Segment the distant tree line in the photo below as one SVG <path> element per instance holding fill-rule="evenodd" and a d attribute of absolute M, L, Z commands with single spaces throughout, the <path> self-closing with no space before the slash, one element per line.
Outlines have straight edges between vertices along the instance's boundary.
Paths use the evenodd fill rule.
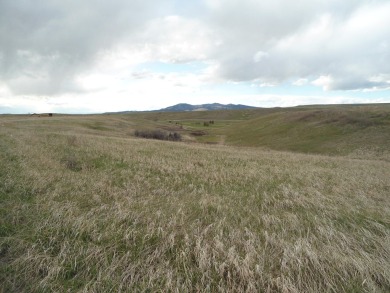
<path fill-rule="evenodd" d="M 170 141 L 181 141 L 182 137 L 180 133 L 174 132 L 166 132 L 159 130 L 136 130 L 134 134 L 137 138 L 138 137 L 149 139 L 165 140 Z"/>

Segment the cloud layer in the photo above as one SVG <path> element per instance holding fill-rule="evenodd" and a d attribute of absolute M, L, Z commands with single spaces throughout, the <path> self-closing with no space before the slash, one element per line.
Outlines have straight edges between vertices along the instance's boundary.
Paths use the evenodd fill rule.
<path fill-rule="evenodd" d="M 102 1 L 70 1 L 48 0 L 29 1 L 17 0 L 0 1 L 0 77 L 7 82 L 10 89 L 16 94 L 44 94 L 49 95 L 61 92 L 68 92 L 81 90 L 73 78 L 93 65 L 99 53 L 105 50 L 112 50 L 125 39 L 129 39 L 133 35 L 142 29 L 148 20 L 162 13 L 151 0 L 138 0 L 128 1 L 124 0 Z M 168 1 L 161 0 L 162 6 Z"/>
<path fill-rule="evenodd" d="M 295 1 L 283 0 L 191 0 L 187 1 L 169 0 L 153 1 L 149 0 L 77 1 L 41 0 L 34 1 L 18 0 L 0 0 L 0 98 L 42 97 L 70 95 L 86 97 L 98 92 L 112 95 L 119 92 L 133 95 L 149 82 L 167 91 L 166 96 L 173 95 L 177 88 L 173 85 L 182 83 L 188 89 L 179 91 L 176 95 L 203 90 L 208 93 L 210 87 L 224 83 L 245 82 L 255 85 L 278 85 L 286 83 L 301 87 L 311 85 L 327 91 L 366 91 L 389 90 L 390 83 L 390 2 L 386 0 L 299 0 Z M 201 62 L 205 67 L 196 73 L 170 74 L 164 83 L 157 73 L 140 70 L 141 65 L 152 62 L 162 62 L 173 65 Z"/>
<path fill-rule="evenodd" d="M 250 0 L 228 1 L 208 0 L 213 13 L 212 17 L 222 39 L 222 46 L 214 53 L 220 64 L 219 74 L 225 78 L 235 80 L 246 80 L 259 79 L 265 82 L 280 82 L 290 79 L 308 78 L 317 79 L 323 76 L 329 76 L 328 83 L 323 87 L 329 90 L 346 90 L 389 86 L 390 58 L 390 17 L 390 1 L 312 1 L 308 0 L 292 1 L 275 0 L 271 1 L 254 1 Z"/>

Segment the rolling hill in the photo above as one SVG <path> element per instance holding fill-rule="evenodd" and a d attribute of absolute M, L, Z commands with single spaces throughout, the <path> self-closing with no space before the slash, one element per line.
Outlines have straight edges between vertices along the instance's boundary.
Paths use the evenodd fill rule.
<path fill-rule="evenodd" d="M 390 106 L 382 104 L 209 111 L 173 112 L 151 112 L 98 115 L 57 115 L 43 117 L 24 115 L 0 115 L 0 292 L 318 292 L 390 292 L 390 150 Z M 182 142 L 152 140 L 135 137 L 135 130 L 155 130 L 163 132 L 178 132 L 183 138 Z"/>
<path fill-rule="evenodd" d="M 158 112 L 100 115 L 56 115 L 44 117 L 21 115 L 0 115 L 0 291 L 11 292 L 312 292 L 390 292 L 390 202 L 389 105 L 363 105 L 359 106 L 333 106 L 186 112 Z M 134 137 L 137 129 L 181 133 L 183 142 L 153 140 Z"/>
<path fill-rule="evenodd" d="M 173 106 L 172 106 L 158 110 L 158 111 L 169 112 L 193 111 L 206 111 L 225 110 L 229 110 L 248 109 L 255 109 L 256 107 L 238 104 L 226 104 L 228 105 L 216 103 L 207 104 L 193 105 L 184 103 L 180 103 Z"/>
<path fill-rule="evenodd" d="M 203 111 L 179 112 L 139 113 L 132 117 L 141 117 L 150 123 L 148 127 L 179 131 L 190 140 L 207 143 L 215 143 L 238 146 L 253 147 L 263 147 L 271 149 L 310 153 L 337 155 L 356 154 L 369 151 L 374 155 L 386 156 L 390 151 L 390 104 L 375 104 L 371 105 L 341 105 L 305 106 L 286 108 L 260 108 L 254 109 Z"/>

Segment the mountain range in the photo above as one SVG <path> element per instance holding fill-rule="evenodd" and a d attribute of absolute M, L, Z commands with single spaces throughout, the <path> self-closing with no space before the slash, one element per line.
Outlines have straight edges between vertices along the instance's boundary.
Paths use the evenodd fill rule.
<path fill-rule="evenodd" d="M 170 106 L 156 111 L 165 112 L 172 112 L 193 111 L 204 111 L 223 110 L 227 110 L 246 109 L 253 109 L 257 107 L 255 107 L 239 104 L 221 104 L 217 103 L 207 104 L 193 105 L 185 103 L 181 103 L 171 106 Z"/>
<path fill-rule="evenodd" d="M 225 104 L 215 103 L 207 104 L 193 105 L 185 103 L 180 103 L 175 105 L 164 108 L 158 110 L 146 111 L 147 112 L 179 112 L 202 111 L 226 110 L 251 109 L 256 109 L 257 107 L 250 106 L 239 104 Z M 119 111 L 117 112 L 106 112 L 103 114 L 127 114 L 137 112 L 139 111 Z"/>

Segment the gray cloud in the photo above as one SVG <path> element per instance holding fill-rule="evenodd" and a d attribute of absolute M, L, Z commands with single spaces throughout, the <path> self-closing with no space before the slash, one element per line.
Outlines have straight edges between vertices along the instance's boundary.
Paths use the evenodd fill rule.
<path fill-rule="evenodd" d="M 108 52 L 120 46 L 129 52 L 147 51 L 149 61 L 181 62 L 204 61 L 214 65 L 215 80 L 254 81 L 277 84 L 284 81 L 297 79 L 318 80 L 317 84 L 329 90 L 342 90 L 386 88 L 389 83 L 390 60 L 390 3 L 386 0 L 352 0 L 348 1 L 330 0 L 262 0 L 190 0 L 184 4 L 179 0 L 162 0 L 158 1 L 146 0 L 115 0 L 111 1 L 95 0 L 74 1 L 44 0 L 31 1 L 23 0 L 2 0 L 0 4 L 0 79 L 14 95 L 53 95 L 71 92 L 82 92 L 83 88 L 78 82 L 77 77 L 95 66 L 101 53 Z M 134 78 L 142 76 L 135 72 Z"/>
<path fill-rule="evenodd" d="M 103 50 L 108 50 L 122 40 L 142 28 L 147 20 L 164 12 L 159 10 L 154 1 L 149 0 L 79 1 L 37 0 L 39 1 L 6 0 L 0 2 L 0 78 L 6 81 L 12 92 L 16 94 L 49 94 L 77 90 L 77 85 L 74 78 L 79 72 L 89 67 L 94 60 L 97 53 Z M 164 6 L 169 1 L 158 1 Z"/>
<path fill-rule="evenodd" d="M 371 78 L 377 74 L 390 72 L 390 32 L 390 5 L 388 1 L 321 1 L 304 0 L 296 1 L 274 0 L 270 1 L 234 0 L 225 1 L 208 0 L 211 13 L 210 21 L 221 39 L 221 45 L 214 53 L 214 58 L 219 61 L 218 74 L 223 78 L 236 81 L 258 80 L 276 83 L 295 78 L 317 78 L 323 75 L 333 76 L 334 83 L 331 89 L 357 89 L 383 86 L 387 83 L 370 82 Z"/>

